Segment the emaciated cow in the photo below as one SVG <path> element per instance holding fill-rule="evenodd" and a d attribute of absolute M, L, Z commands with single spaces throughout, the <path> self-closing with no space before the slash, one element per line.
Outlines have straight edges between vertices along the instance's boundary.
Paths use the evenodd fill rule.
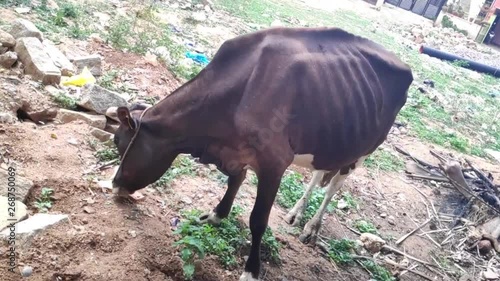
<path fill-rule="evenodd" d="M 321 218 L 328 203 L 350 173 L 384 141 L 399 111 L 406 102 L 408 89 L 413 80 L 412 70 L 393 54 L 376 43 L 336 28 L 274 28 L 250 33 L 224 42 L 210 63 L 196 76 L 152 107 L 139 106 L 130 110 L 125 107 L 118 108 L 116 113 L 121 123 L 115 135 L 114 141 L 121 157 L 121 163 L 113 180 L 114 192 L 125 197 L 158 180 L 166 171 L 179 154 L 190 154 L 204 163 L 212 163 L 228 177 L 228 189 L 218 205 L 199 219 L 216 224 L 229 215 L 236 194 L 245 177 L 248 167 L 258 176 L 257 196 L 250 218 L 252 241 L 251 251 L 240 280 L 258 280 L 261 265 L 260 252 L 261 239 L 268 223 L 268 218 L 284 172 L 292 163 L 314 170 L 314 176 L 305 195 L 287 216 L 289 222 L 299 221 L 311 190 L 325 174 L 330 176 L 325 199 L 319 211 L 306 226 L 301 236 L 303 242 L 317 233 L 321 224 Z"/>

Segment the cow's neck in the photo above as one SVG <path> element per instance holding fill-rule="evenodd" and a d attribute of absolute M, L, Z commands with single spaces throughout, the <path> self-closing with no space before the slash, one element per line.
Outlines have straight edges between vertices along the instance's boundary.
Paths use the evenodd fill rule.
<path fill-rule="evenodd" d="M 152 125 L 156 132 L 167 137 L 174 137 L 178 139 L 184 153 L 190 153 L 199 150 L 209 142 L 227 131 L 227 119 L 222 116 L 224 113 L 219 113 L 220 108 L 217 100 L 212 97 L 208 97 L 214 90 L 213 83 L 204 83 L 206 78 L 200 75 L 194 80 L 185 84 L 150 109 L 145 121 Z"/>

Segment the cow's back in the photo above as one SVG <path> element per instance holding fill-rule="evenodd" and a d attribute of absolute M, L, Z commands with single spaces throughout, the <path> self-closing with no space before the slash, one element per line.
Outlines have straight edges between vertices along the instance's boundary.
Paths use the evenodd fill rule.
<path fill-rule="evenodd" d="M 252 126 L 269 126 L 269 121 L 276 117 L 276 112 L 286 113 L 290 116 L 283 131 L 289 136 L 291 146 L 296 154 L 315 154 L 313 165 L 321 169 L 335 169 L 348 164 L 360 157 L 370 153 L 383 142 L 394 121 L 397 114 L 406 101 L 408 88 L 413 79 L 411 70 L 393 54 L 377 44 L 339 29 L 277 29 L 268 30 L 266 36 L 260 35 L 261 40 L 258 51 L 259 55 L 253 55 L 256 61 L 249 78 L 237 114 L 241 122 L 237 125 L 241 128 L 246 124 L 255 124 Z M 275 108 L 267 108 L 274 104 Z"/>

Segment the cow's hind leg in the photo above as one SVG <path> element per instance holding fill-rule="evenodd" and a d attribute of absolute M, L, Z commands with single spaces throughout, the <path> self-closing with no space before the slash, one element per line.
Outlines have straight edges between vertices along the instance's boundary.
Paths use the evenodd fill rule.
<path fill-rule="evenodd" d="M 243 170 L 240 174 L 236 175 L 232 175 L 228 177 L 228 187 L 224 196 L 217 206 L 211 211 L 200 216 L 200 223 L 210 223 L 216 225 L 220 224 L 221 220 L 227 217 L 230 212 L 236 195 L 240 187 L 246 176 L 247 170 Z"/>
<path fill-rule="evenodd" d="M 323 201 L 320 207 L 317 211 L 313 218 L 306 224 L 299 238 L 301 242 L 306 243 L 312 242 L 315 243 L 319 229 L 320 231 L 323 216 L 332 198 L 342 187 L 345 180 L 349 175 L 353 173 L 357 166 L 361 165 L 367 156 L 363 156 L 354 163 L 339 170 L 337 174 L 331 180 L 326 189 L 326 193 Z"/>
<path fill-rule="evenodd" d="M 314 189 L 319 183 L 324 175 L 323 171 L 317 170 L 313 172 L 312 178 L 303 195 L 296 203 L 292 209 L 288 213 L 285 217 L 285 221 L 293 226 L 298 226 L 302 218 L 310 197 Z"/>

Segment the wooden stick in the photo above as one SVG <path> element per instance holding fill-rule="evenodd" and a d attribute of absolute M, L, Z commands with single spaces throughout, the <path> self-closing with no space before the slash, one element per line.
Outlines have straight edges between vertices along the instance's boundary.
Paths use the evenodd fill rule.
<path fill-rule="evenodd" d="M 442 182 L 449 182 L 448 179 L 447 179 L 443 177 L 430 176 L 414 174 L 406 174 L 410 177 L 422 179 L 432 180 Z"/>
<path fill-rule="evenodd" d="M 431 242 L 433 242 L 438 248 L 442 248 L 440 244 L 438 243 L 433 239 L 432 239 L 433 238 L 429 236 L 431 235 L 425 234 L 430 241 L 431 239 Z M 410 218 L 413 222 L 416 226 L 417 224 L 414 220 Z M 419 231 L 423 232 L 422 230 Z"/>
<path fill-rule="evenodd" d="M 413 156 L 408 152 L 404 150 L 398 146 L 394 146 L 395 150 L 399 152 L 404 155 L 409 157 L 417 163 L 422 165 L 425 166 L 437 169 L 437 167 L 422 160 L 418 159 Z"/>
<path fill-rule="evenodd" d="M 388 251 L 401 255 L 418 262 L 426 265 L 433 266 L 435 266 L 427 262 L 423 261 L 408 254 L 402 252 L 396 249 L 386 245 L 385 245 L 381 248 Z"/>
<path fill-rule="evenodd" d="M 390 265 L 394 266 L 412 273 L 417 275 L 427 280 L 433 281 L 434 279 L 431 278 L 421 273 L 414 270 L 400 265 L 393 261 L 389 259 L 385 258 L 384 261 L 386 263 Z"/>
<path fill-rule="evenodd" d="M 406 239 L 417 231 L 419 230 L 426 225 L 433 219 L 431 218 L 425 221 L 425 222 L 418 226 L 410 232 L 407 234 L 403 236 L 394 243 L 397 245 L 398 245 L 404 241 Z"/>
<path fill-rule="evenodd" d="M 497 195 L 498 193 L 499 195 L 499 191 L 493 183 L 494 182 L 491 182 L 487 176 L 486 176 L 480 171 L 473 166 L 471 162 L 467 159 L 464 160 L 467 162 L 467 163 L 480 179 L 484 181 L 486 183 L 487 187 L 491 192 L 493 188 Z"/>

